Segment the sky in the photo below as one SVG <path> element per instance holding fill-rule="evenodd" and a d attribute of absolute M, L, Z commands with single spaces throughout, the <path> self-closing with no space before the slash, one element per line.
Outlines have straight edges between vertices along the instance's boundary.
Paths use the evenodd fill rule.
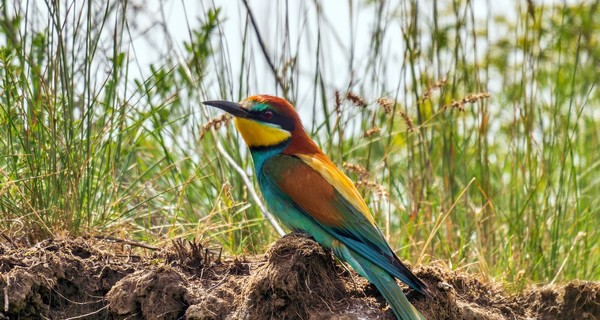
<path fill-rule="evenodd" d="M 380 14 L 375 5 L 365 4 L 365 1 L 283 1 L 251 0 L 250 5 L 269 54 L 275 65 L 282 65 L 289 61 L 289 57 L 294 56 L 298 75 L 294 95 L 299 106 L 312 106 L 319 95 L 315 88 L 314 71 L 318 63 L 328 96 L 337 90 L 344 92 L 347 88 L 352 87 L 368 96 L 378 97 L 387 93 L 393 96 L 397 88 L 405 85 L 407 80 L 401 71 L 403 67 L 404 42 L 400 31 L 402 27 L 398 19 L 391 17 L 399 10 L 406 10 L 405 1 L 388 1 L 383 11 L 380 24 L 387 27 L 380 50 L 386 65 L 376 65 L 377 70 L 367 70 L 372 67 L 369 59 L 373 56 L 372 32 Z M 147 30 L 142 37 L 133 37 L 129 53 L 140 68 L 132 71 L 143 79 L 149 75 L 149 65 L 161 60 L 164 55 L 183 54 L 183 43 L 189 40 L 189 30 L 198 28 L 199 22 L 210 8 L 221 7 L 221 36 L 213 44 L 221 54 L 208 67 L 227 65 L 227 81 L 224 89 L 216 77 L 222 70 L 209 70 L 202 84 L 210 99 L 226 98 L 236 100 L 250 94 L 265 93 L 277 95 L 282 94 L 267 64 L 253 30 L 249 28 L 250 43 L 244 49 L 242 40 L 248 19 L 246 9 L 242 1 L 146 1 L 142 9 L 132 17 L 137 22 L 136 29 Z M 494 1 L 475 1 L 475 23 L 487 23 L 490 14 L 504 14 L 515 7 Z M 242 69 L 242 58 L 246 60 L 245 72 L 249 74 L 241 97 L 237 94 L 240 89 L 239 75 Z M 300 114 L 308 117 L 313 116 L 310 107 L 300 107 Z M 317 37 L 321 37 L 321 59 L 316 59 Z M 421 2 L 423 12 L 430 12 L 430 3 Z M 421 19 L 424 24 L 432 23 L 430 18 L 425 16 Z M 166 21 L 163 25 L 157 26 L 156 20 Z M 427 45 L 427 37 L 423 37 L 422 45 Z M 220 96 L 223 91 L 228 92 L 228 97 Z M 444 17 L 439 17 L 440 23 L 444 23 Z"/>
<path fill-rule="evenodd" d="M 337 1 L 283 1 L 253 0 L 249 2 L 270 57 L 278 67 L 290 62 L 290 57 L 296 57 L 297 78 L 293 94 L 302 116 L 313 117 L 312 109 L 319 94 L 315 85 L 315 70 L 318 64 L 326 95 L 331 97 L 336 90 L 343 92 L 350 88 L 370 97 L 394 96 L 399 89 L 411 83 L 403 69 L 405 42 L 401 35 L 402 21 L 393 15 L 406 15 L 408 1 L 387 1 L 382 12 L 374 5 L 361 0 Z M 151 64 L 160 65 L 166 56 L 184 56 L 183 44 L 191 39 L 189 30 L 197 29 L 209 9 L 217 7 L 221 9 L 219 34 L 214 36 L 213 47 L 218 53 L 208 65 L 206 76 L 200 84 L 209 99 L 242 99 L 246 95 L 262 93 L 282 95 L 264 57 L 252 28 L 246 28 L 248 21 L 247 11 L 242 1 L 209 0 L 197 1 L 176 0 L 172 1 L 152 1 L 130 0 L 127 7 L 130 34 L 126 36 L 124 49 L 135 67 L 130 68 L 130 75 L 143 80 L 149 77 Z M 495 29 L 490 21 L 492 16 L 501 15 L 507 19 L 514 18 L 518 1 L 494 1 L 474 1 L 474 24 L 479 25 L 489 25 L 489 38 L 503 35 L 504 30 Z M 380 51 L 382 63 L 373 65 L 371 60 L 374 52 L 372 34 L 377 22 L 386 28 Z M 434 22 L 429 14 L 433 1 L 419 1 L 420 12 L 426 13 L 419 17 L 424 30 Z M 48 23 L 42 12 L 48 8 L 43 0 L 33 0 L 29 8 L 34 8 L 42 13 L 38 24 Z M 67 1 L 62 10 L 80 10 L 85 8 L 85 2 Z M 501 85 L 492 80 L 488 82 L 487 91 L 494 92 L 501 90 Z M 22 12 L 30 2 L 22 1 L 14 4 Z M 218 77 L 222 78 L 221 66 L 226 66 L 226 82 L 218 82 Z M 439 16 L 437 21 L 442 25 L 454 18 Z M 481 55 L 487 49 L 483 43 L 473 55 Z M 243 48 L 244 31 L 248 31 L 249 43 Z M 428 46 L 428 37 L 422 36 L 420 46 Z M 248 77 L 243 82 L 238 81 L 242 69 Z M 536 5 L 546 5 L 557 1 L 535 1 Z M 317 60 L 317 40 L 320 36 L 320 58 Z M 424 66 L 424 70 L 436 70 L 438 66 Z M 112 46 L 112 39 L 108 37 L 106 47 Z M 100 7 L 106 3 L 101 1 L 94 4 Z M 440 8 L 448 1 L 439 1 Z"/>

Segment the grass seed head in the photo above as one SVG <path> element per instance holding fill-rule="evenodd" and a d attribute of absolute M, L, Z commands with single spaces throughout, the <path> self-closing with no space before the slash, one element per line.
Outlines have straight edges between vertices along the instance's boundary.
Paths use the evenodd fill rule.
<path fill-rule="evenodd" d="M 367 106 L 367 104 L 364 99 L 356 94 L 356 93 L 349 91 L 348 93 L 347 91 L 346 98 L 349 100 L 356 106 L 362 108 L 366 108 Z"/>
<path fill-rule="evenodd" d="M 224 114 L 220 116 L 212 119 L 208 121 L 208 123 L 204 125 L 201 129 L 200 134 L 200 139 L 202 139 L 206 133 L 207 132 L 214 127 L 216 131 L 217 130 L 222 126 L 224 126 L 228 124 L 231 118 L 231 116 L 227 114 Z"/>
<path fill-rule="evenodd" d="M 445 86 L 447 82 L 447 79 L 443 79 L 435 83 L 427 89 L 423 95 L 419 100 L 419 104 L 420 104 L 429 99 L 434 91 L 439 89 Z"/>
<path fill-rule="evenodd" d="M 393 102 L 387 98 L 382 97 L 378 99 L 377 102 L 384 110 L 387 114 L 391 114 L 393 110 Z"/>
<path fill-rule="evenodd" d="M 353 172 L 357 174 L 361 180 L 369 178 L 370 174 L 363 166 L 357 164 L 347 163 L 343 163 L 342 167 L 348 171 Z"/>
<path fill-rule="evenodd" d="M 405 123 L 407 127 L 407 130 L 411 132 L 415 130 L 415 128 L 412 121 L 408 115 L 404 112 L 403 111 L 399 111 L 400 116 L 401 116 Z"/>
<path fill-rule="evenodd" d="M 365 131 L 364 136 L 366 138 L 373 137 L 371 136 L 378 135 L 381 131 L 381 129 L 380 128 L 375 126 L 375 127 L 369 129 Z"/>
<path fill-rule="evenodd" d="M 336 90 L 335 93 L 335 110 L 338 115 L 342 114 L 341 113 L 342 99 L 340 95 L 340 92 Z"/>
<path fill-rule="evenodd" d="M 465 111 L 465 105 L 468 104 L 476 103 L 477 101 L 485 99 L 491 97 L 490 93 L 486 92 L 484 93 L 470 94 L 466 96 L 462 99 L 457 101 L 453 99 L 449 105 L 445 105 L 443 109 L 451 108 L 456 109 L 460 111 Z"/>

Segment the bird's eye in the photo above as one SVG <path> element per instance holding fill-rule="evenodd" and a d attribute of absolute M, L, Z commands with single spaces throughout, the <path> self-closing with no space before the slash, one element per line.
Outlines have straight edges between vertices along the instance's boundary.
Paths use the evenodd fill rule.
<path fill-rule="evenodd" d="M 262 117 L 267 120 L 272 119 L 273 117 L 273 112 L 271 111 L 267 110 L 263 112 L 262 113 Z"/>

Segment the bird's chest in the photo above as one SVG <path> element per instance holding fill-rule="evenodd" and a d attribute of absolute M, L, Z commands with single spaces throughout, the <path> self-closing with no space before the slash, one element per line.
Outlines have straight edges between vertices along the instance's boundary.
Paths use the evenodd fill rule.
<path fill-rule="evenodd" d="M 301 230 L 303 216 L 294 205 L 292 201 L 281 193 L 272 183 L 265 174 L 261 173 L 258 177 L 259 186 L 264 199 L 270 211 L 274 215 L 287 227 L 293 230 Z"/>

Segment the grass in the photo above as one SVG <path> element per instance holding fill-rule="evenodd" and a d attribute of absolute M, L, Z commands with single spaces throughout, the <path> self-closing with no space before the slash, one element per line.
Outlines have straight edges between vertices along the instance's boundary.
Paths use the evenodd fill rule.
<path fill-rule="evenodd" d="M 353 1 L 348 16 L 350 35 L 366 34 L 372 42 L 368 51 L 356 41 L 345 42 L 330 15 L 320 4 L 294 4 L 294 8 L 274 6 L 275 18 L 266 22 L 261 7 L 240 3 L 242 32 L 236 40 L 222 29 L 236 17 L 234 13 L 203 5 L 197 23 L 189 20 L 186 44 L 154 47 L 164 53 L 149 67 L 138 62 L 141 54 L 132 43 L 154 31 L 175 42 L 163 11 L 138 6 L 133 2 L 82 3 L 73 1 L 10 4 L 3 2 L 0 23 L 0 229 L 3 236 L 33 242 L 52 236 L 102 234 L 159 244 L 177 238 L 194 238 L 212 242 L 233 254 L 262 252 L 278 235 L 257 207 L 252 176 L 244 180 L 239 172 L 250 172 L 251 160 L 229 121 L 199 106 L 206 98 L 239 100 L 253 93 L 268 92 L 283 96 L 297 105 L 308 131 L 329 156 L 356 181 L 384 232 L 400 256 L 414 263 L 440 262 L 454 269 L 463 269 L 501 279 L 517 289 L 531 282 L 557 282 L 574 279 L 600 280 L 600 233 L 595 230 L 600 223 L 600 147 L 598 74 L 599 6 L 592 4 L 517 4 L 503 15 L 481 14 L 472 2 L 446 2 L 417 7 L 411 2 Z M 149 31 L 135 24 L 140 15 L 152 19 Z M 338 71 L 341 50 L 349 73 Z M 364 10 L 369 10 L 372 21 L 362 21 Z M 300 33 L 290 27 L 299 17 Z"/>

